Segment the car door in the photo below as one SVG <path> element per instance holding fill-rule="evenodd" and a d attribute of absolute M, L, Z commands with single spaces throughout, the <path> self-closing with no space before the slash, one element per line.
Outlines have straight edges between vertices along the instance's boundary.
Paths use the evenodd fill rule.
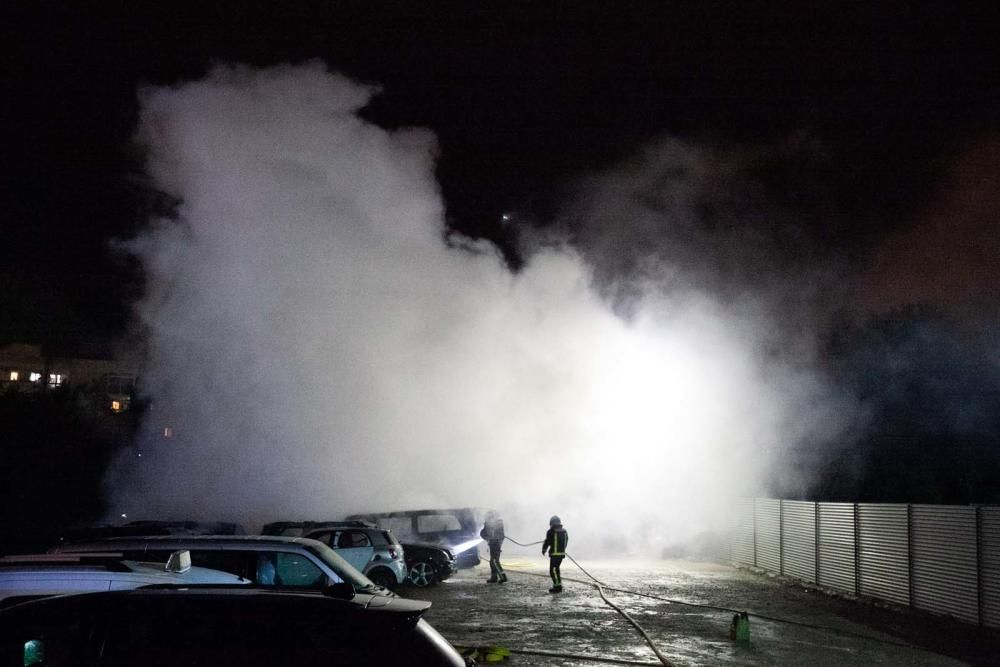
<path fill-rule="evenodd" d="M 374 547 L 369 537 L 364 531 L 347 529 L 342 529 L 334 532 L 330 545 L 340 555 L 359 571 L 363 573 L 374 555 Z"/>

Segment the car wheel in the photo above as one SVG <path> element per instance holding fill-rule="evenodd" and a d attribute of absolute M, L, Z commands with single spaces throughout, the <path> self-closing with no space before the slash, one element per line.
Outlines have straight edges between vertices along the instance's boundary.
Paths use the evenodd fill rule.
<path fill-rule="evenodd" d="M 370 572 L 366 575 L 371 581 L 377 585 L 390 589 L 394 588 L 397 582 L 395 577 L 392 572 L 385 568 L 380 567 Z"/>
<path fill-rule="evenodd" d="M 435 569 L 431 563 L 426 561 L 418 561 L 410 568 L 409 577 L 410 583 L 418 587 L 425 587 L 433 585 L 437 580 Z"/>

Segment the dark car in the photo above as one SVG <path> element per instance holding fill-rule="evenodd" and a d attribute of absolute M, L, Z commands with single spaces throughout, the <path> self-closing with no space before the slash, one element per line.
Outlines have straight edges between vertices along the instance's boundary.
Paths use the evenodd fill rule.
<path fill-rule="evenodd" d="M 448 578 L 457 571 L 455 554 L 448 547 L 436 544 L 413 542 L 401 542 L 407 572 L 407 582 L 418 587 L 424 587 L 433 585 Z M 325 543 L 332 542 L 338 529 L 354 528 L 386 533 L 386 539 L 393 543 L 396 539 L 389 530 L 378 528 L 375 524 L 357 520 L 320 522 L 308 521 L 291 522 L 287 521 L 266 524 L 262 530 L 262 534 L 300 537 L 315 539 Z"/>
<path fill-rule="evenodd" d="M 461 569 L 476 567 L 480 563 L 479 546 L 483 539 L 478 536 L 488 509 L 468 508 L 411 510 L 356 514 L 346 517 L 347 520 L 360 520 L 374 523 L 379 527 L 391 530 L 404 544 L 410 542 L 443 545 L 456 554 L 456 566 Z"/>
<path fill-rule="evenodd" d="M 421 617 L 431 603 L 392 597 L 355 594 L 348 584 L 340 584 L 326 593 L 302 590 L 229 588 L 225 587 L 152 588 L 56 597 L 12 606 L 0 612 L 0 662 L 1 666 L 60 665 L 85 665 L 99 667 L 201 665 L 209 666 L 285 665 L 296 666 L 387 664 L 460 666 L 466 664 L 454 648 Z"/>

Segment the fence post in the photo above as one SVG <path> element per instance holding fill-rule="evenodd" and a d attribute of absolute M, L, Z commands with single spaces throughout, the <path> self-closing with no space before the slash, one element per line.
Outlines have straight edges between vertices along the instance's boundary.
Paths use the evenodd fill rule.
<path fill-rule="evenodd" d="M 975 508 L 976 540 L 976 565 L 977 587 L 977 618 L 979 627 L 983 627 L 983 558 L 982 519 L 981 506 L 977 505 Z"/>
<path fill-rule="evenodd" d="M 783 576 L 784 572 L 783 564 L 784 562 L 784 551 L 783 528 L 783 499 L 779 499 L 779 574 Z"/>
<path fill-rule="evenodd" d="M 908 598 L 910 607 L 914 607 L 913 590 L 913 518 L 912 504 L 907 503 L 907 542 L 908 576 Z"/>
<path fill-rule="evenodd" d="M 861 574 L 860 543 L 860 524 L 858 503 L 853 503 L 854 525 L 854 551 L 855 573 L 855 594 L 861 596 Z"/>
<path fill-rule="evenodd" d="M 819 501 L 813 503 L 814 507 L 814 569 L 815 583 L 821 586 L 820 577 L 820 520 Z"/>
<path fill-rule="evenodd" d="M 754 567 L 757 568 L 757 522 L 756 501 L 756 497 L 752 498 L 753 504 L 753 534 L 754 556 Z"/>

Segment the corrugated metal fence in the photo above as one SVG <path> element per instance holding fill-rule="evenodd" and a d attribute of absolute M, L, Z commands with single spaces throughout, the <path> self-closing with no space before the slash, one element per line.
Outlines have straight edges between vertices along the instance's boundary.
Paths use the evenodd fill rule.
<path fill-rule="evenodd" d="M 987 626 L 1000 627 L 1000 507 L 846 503 L 821 503 L 744 497 L 736 502 L 729 555 L 733 563 L 762 569 L 853 594 L 877 598 Z"/>

